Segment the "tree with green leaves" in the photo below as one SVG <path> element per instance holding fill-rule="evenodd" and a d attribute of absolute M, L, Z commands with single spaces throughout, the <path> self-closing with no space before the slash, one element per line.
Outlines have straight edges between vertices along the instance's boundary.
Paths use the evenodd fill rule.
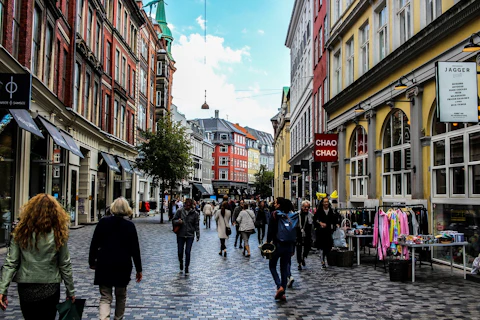
<path fill-rule="evenodd" d="M 161 218 L 160 223 L 163 223 L 163 203 L 165 190 L 169 182 L 187 178 L 191 171 L 193 165 L 190 155 L 191 147 L 190 140 L 186 133 L 186 129 L 178 122 L 173 121 L 170 112 L 157 120 L 156 132 L 146 131 L 141 132 L 146 142 L 136 147 L 139 153 L 136 163 L 139 169 L 144 171 L 147 176 L 151 177 L 154 186 L 160 186 L 160 193 L 162 197 L 160 207 Z"/>
<path fill-rule="evenodd" d="M 255 183 L 254 185 L 256 189 L 256 193 L 260 195 L 262 199 L 263 198 L 267 197 L 272 195 L 272 190 L 271 185 L 272 181 L 274 178 L 274 172 L 272 171 L 268 171 L 265 165 L 261 165 L 259 170 L 255 175 Z"/>

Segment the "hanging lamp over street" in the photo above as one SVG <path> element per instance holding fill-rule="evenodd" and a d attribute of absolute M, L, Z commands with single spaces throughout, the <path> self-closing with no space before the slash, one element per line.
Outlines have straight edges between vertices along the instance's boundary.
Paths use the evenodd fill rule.
<path fill-rule="evenodd" d="M 206 101 L 206 89 L 205 91 L 205 101 L 203 105 L 201 107 L 202 111 L 203 110 L 209 109 L 209 106 Z"/>
<path fill-rule="evenodd" d="M 206 5 L 207 0 L 204 0 L 204 16 L 205 14 L 204 23 L 204 42 L 205 46 L 204 59 L 204 71 L 206 71 L 206 61 L 207 47 L 206 43 L 207 37 L 207 16 Z M 202 103 L 201 109 L 204 110 L 208 110 L 209 108 L 209 106 L 206 101 L 206 92 L 207 90 L 205 88 L 205 101 L 203 105 Z M 206 73 L 207 72 L 202 73 L 205 75 Z"/>

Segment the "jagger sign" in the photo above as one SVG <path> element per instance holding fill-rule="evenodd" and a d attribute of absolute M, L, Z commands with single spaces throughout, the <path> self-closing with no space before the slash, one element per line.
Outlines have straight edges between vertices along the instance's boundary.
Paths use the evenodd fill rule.
<path fill-rule="evenodd" d="M 338 134 L 315 134 L 314 157 L 314 162 L 334 162 L 338 161 Z"/>

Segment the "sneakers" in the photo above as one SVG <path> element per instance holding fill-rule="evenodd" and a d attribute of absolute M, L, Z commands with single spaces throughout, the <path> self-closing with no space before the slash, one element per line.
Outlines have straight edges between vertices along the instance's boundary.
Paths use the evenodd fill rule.
<path fill-rule="evenodd" d="M 243 249 L 243 247 L 240 243 L 239 249 Z"/>
<path fill-rule="evenodd" d="M 287 288 L 292 288 L 294 281 L 293 275 L 292 277 L 291 275 L 288 279 L 287 284 Z"/>
<path fill-rule="evenodd" d="M 286 302 L 287 300 L 286 301 L 286 297 L 287 296 L 283 295 L 278 299 L 282 302 Z"/>
<path fill-rule="evenodd" d="M 327 267 L 325 263 L 326 262 L 322 262 L 322 269 L 326 269 Z"/>
<path fill-rule="evenodd" d="M 258 248 L 261 248 L 262 246 L 262 244 L 260 244 L 259 243 Z"/>
<path fill-rule="evenodd" d="M 187 266 L 185 269 L 185 276 L 189 276 L 189 270 Z"/>
<path fill-rule="evenodd" d="M 222 255 L 222 251 L 220 251 L 219 253 L 220 257 Z"/>
<path fill-rule="evenodd" d="M 277 300 L 281 298 L 283 295 L 284 297 L 285 292 L 284 288 L 280 286 L 280 288 L 276 291 L 275 298 Z"/>

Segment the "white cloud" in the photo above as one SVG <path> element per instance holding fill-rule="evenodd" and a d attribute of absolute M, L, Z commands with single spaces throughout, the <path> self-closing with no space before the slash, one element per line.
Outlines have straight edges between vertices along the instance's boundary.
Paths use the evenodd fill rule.
<path fill-rule="evenodd" d="M 241 48 L 232 48 L 225 45 L 224 38 L 211 35 L 207 35 L 207 45 L 205 45 L 203 36 L 199 34 L 192 34 L 188 36 L 182 35 L 173 45 L 172 54 L 176 62 L 176 71 L 173 77 L 173 102 L 188 119 L 201 118 L 209 118 L 214 116 L 214 110 L 219 110 L 220 117 L 243 126 L 250 126 L 256 129 L 273 133 L 270 119 L 276 112 L 276 105 L 266 104 L 259 98 L 253 97 L 261 94 L 258 83 L 252 83 L 248 91 L 236 91 L 236 86 L 232 81 L 231 76 L 248 69 L 247 65 L 250 58 L 250 48 L 246 46 Z M 207 102 L 210 106 L 210 110 L 200 110 L 204 100 L 204 90 L 207 90 Z M 205 66 L 204 61 L 205 52 L 207 57 Z M 280 100 L 280 95 L 275 101 Z"/>
<path fill-rule="evenodd" d="M 242 34 L 246 34 L 248 32 L 246 28 L 244 28 L 241 32 Z"/>
<path fill-rule="evenodd" d="M 257 31 L 260 35 L 264 35 L 265 33 L 265 31 L 260 29 Z"/>
<path fill-rule="evenodd" d="M 205 26 L 206 20 L 202 19 L 202 16 L 200 16 L 196 18 L 196 21 L 203 31 L 204 29 L 205 31 Z"/>
<path fill-rule="evenodd" d="M 172 31 L 176 28 L 175 27 L 173 24 L 169 23 L 167 23 L 167 24 L 171 31 Z"/>

